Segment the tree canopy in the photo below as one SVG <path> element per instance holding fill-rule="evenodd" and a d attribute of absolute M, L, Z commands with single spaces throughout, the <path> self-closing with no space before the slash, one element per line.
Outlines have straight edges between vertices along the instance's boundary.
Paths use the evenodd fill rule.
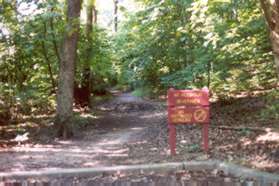
<path fill-rule="evenodd" d="M 129 15 L 129 20 L 123 23 L 120 31 L 116 38 L 117 46 L 124 46 L 119 49 L 118 53 L 121 69 L 121 73 L 120 80 L 135 86 L 147 86 L 156 91 L 165 90 L 170 87 L 182 88 L 189 88 L 209 86 L 213 92 L 220 94 L 226 94 L 233 92 L 262 88 L 276 83 L 276 73 L 274 63 L 272 57 L 272 49 L 269 40 L 268 31 L 260 7 L 260 3 L 256 1 L 244 1 L 240 0 L 222 1 L 217 0 L 211 1 L 202 0 L 192 1 L 175 0 L 155 1 L 140 1 L 144 7 L 137 12 Z"/>
<path fill-rule="evenodd" d="M 114 29 L 100 27 L 98 23 L 98 9 L 95 5 L 96 1 L 89 1 L 82 4 L 87 13 L 87 21 L 82 21 L 71 29 L 67 21 L 67 1 L 52 0 L 48 1 L 22 0 L 12 1 L 0 0 L 0 36 L 0 100 L 9 108 L 14 108 L 7 111 L 18 114 L 29 114 L 43 111 L 47 112 L 55 110 L 56 102 L 56 93 L 58 89 L 59 70 L 64 59 L 65 46 L 63 42 L 66 35 L 80 29 L 78 35 L 77 56 L 74 63 L 74 97 L 81 96 L 84 87 L 90 88 L 86 101 L 90 101 L 88 96 L 103 94 L 110 88 L 116 86 L 121 89 L 141 90 L 150 95 L 165 94 L 166 90 L 171 87 L 182 89 L 208 87 L 214 95 L 224 98 L 238 92 L 274 87 L 278 82 L 274 59 L 277 55 L 277 27 L 271 27 L 277 24 L 276 10 L 277 4 L 267 1 L 237 0 L 138 0 L 134 2 L 137 6 L 136 10 L 131 12 L 123 6 L 122 1 L 111 1 L 115 11 L 111 15 L 111 24 Z"/>

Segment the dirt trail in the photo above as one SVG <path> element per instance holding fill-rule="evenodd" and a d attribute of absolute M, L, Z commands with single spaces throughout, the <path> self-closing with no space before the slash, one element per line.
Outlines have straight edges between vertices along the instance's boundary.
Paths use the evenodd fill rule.
<path fill-rule="evenodd" d="M 123 103 L 139 102 L 145 102 L 142 98 L 134 96 L 130 93 L 122 93 L 124 94 L 119 94 L 121 95 L 117 97 L 116 96 L 115 101 Z"/>
<path fill-rule="evenodd" d="M 244 165 L 266 171 L 279 173 L 279 144 L 278 140 L 279 132 L 272 129 L 279 123 L 275 121 L 270 121 L 270 124 L 263 123 L 256 117 L 264 105 L 264 99 L 260 97 L 254 99 L 238 99 L 228 104 L 218 102 L 211 105 L 211 122 L 209 130 L 210 146 L 210 150 L 208 154 L 204 153 L 201 148 L 201 125 L 177 125 L 177 154 L 174 158 L 169 155 L 166 105 L 159 103 L 145 100 L 135 97 L 128 93 L 117 93 L 113 99 L 104 102 L 97 105 L 95 109 L 88 113 L 83 113 L 80 117 L 87 122 L 84 126 L 76 130 L 76 137 L 71 140 L 63 141 L 56 139 L 52 139 L 48 142 L 34 144 L 34 138 L 32 144 L 17 145 L 12 147 L 0 148 L 0 172 L 20 170 L 34 170 L 85 167 L 93 167 L 102 166 L 155 163 L 192 160 L 200 160 L 217 159 Z M 259 128 L 262 130 L 253 130 L 253 127 Z M 40 132 L 46 136 L 47 132 Z"/>
<path fill-rule="evenodd" d="M 97 111 L 99 113 L 95 118 L 94 123 L 95 129 L 90 128 L 82 133 L 82 138 L 65 141 L 56 139 L 54 143 L 48 145 L 38 144 L 34 145 L 32 144 L 18 145 L 14 147 L 6 149 L 2 149 L 0 152 L 0 171 L 13 171 L 47 169 L 52 169 L 72 167 L 91 167 L 105 165 L 121 164 L 120 161 L 123 162 L 129 161 L 129 149 L 124 145 L 140 142 L 148 125 L 145 118 L 141 117 L 147 114 L 141 111 L 141 107 L 145 109 L 148 104 L 145 100 L 134 96 L 128 93 L 124 93 L 117 96 L 113 99 L 105 103 L 98 106 Z"/>

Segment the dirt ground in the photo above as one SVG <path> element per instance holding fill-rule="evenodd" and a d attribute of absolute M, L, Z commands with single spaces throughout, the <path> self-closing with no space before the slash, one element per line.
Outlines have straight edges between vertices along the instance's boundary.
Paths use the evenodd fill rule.
<path fill-rule="evenodd" d="M 116 95 L 113 99 L 99 104 L 89 112 L 81 112 L 79 118 L 74 138 L 70 140 L 60 140 L 51 135 L 52 127 L 52 120 L 45 116 L 39 117 L 40 125 L 34 121 L 21 124 L 27 129 L 17 133 L 22 134 L 29 132 L 26 139 L 21 135 L 14 136 L 9 134 L 11 127 L 0 127 L 0 172 L 31 170 L 40 170 L 66 168 L 120 165 L 195 160 L 219 159 L 271 172 L 279 173 L 279 131 L 275 127 L 279 121 L 260 121 L 257 114 L 264 106 L 264 102 L 260 97 L 241 99 L 226 103 L 218 102 L 212 104 L 211 124 L 209 133 L 210 139 L 210 152 L 206 155 L 201 148 L 201 125 L 183 125 L 177 126 L 177 154 L 174 158 L 169 155 L 166 105 L 165 102 L 146 100 L 133 96 L 128 93 Z"/>
<path fill-rule="evenodd" d="M 251 178 L 244 178 L 236 177 L 230 174 L 226 174 L 222 171 L 215 170 L 189 171 L 183 170 L 177 171 L 173 171 L 162 173 L 144 173 L 138 174 L 132 173 L 128 173 L 102 174 L 89 177 L 71 177 L 49 178 L 30 178 L 23 180 L 10 179 L 5 181 L 5 185 L 48 185 L 53 186 L 60 185 L 83 186 L 87 185 L 94 186 L 98 186 L 102 185 L 109 186 L 170 186 L 204 186 L 202 185 L 211 186 L 228 186 L 251 185 L 261 185 L 261 181 Z M 270 185 L 275 184 L 277 182 L 270 182 Z"/>

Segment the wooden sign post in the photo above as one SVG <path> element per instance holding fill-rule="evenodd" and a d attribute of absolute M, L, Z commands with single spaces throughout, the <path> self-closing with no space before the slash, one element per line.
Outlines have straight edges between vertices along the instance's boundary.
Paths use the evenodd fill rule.
<path fill-rule="evenodd" d="M 203 147 L 206 152 L 208 152 L 208 134 L 210 118 L 209 113 L 209 105 L 210 107 L 209 98 L 209 89 L 195 90 L 176 90 L 172 88 L 168 90 L 168 116 L 169 138 L 169 143 L 171 151 L 171 155 L 176 155 L 176 130 L 175 125 L 180 124 L 185 124 L 198 123 L 203 124 L 202 136 L 203 140 Z"/>

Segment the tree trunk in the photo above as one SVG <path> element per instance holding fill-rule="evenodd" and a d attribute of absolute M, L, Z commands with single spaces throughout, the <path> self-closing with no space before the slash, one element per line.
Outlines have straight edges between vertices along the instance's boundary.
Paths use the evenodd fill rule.
<path fill-rule="evenodd" d="M 56 37 L 55 32 L 54 25 L 53 21 L 54 21 L 52 17 L 51 17 L 50 21 L 50 25 L 52 40 L 53 45 L 55 54 L 57 58 L 59 64 L 60 62 L 61 64 L 61 59 L 59 51 Z M 52 6 L 51 8 L 51 12 L 54 12 L 54 8 Z"/>
<path fill-rule="evenodd" d="M 43 54 L 48 67 L 48 70 L 52 86 L 52 89 L 51 94 L 54 93 L 55 93 L 56 85 L 55 86 L 55 81 L 54 79 L 52 70 L 50 60 L 49 60 L 47 52 L 44 41 L 42 41 L 41 44 L 42 48 L 42 52 Z"/>
<path fill-rule="evenodd" d="M 98 16 L 98 12 L 95 5 L 93 8 L 93 23 L 96 24 L 97 24 L 97 16 L 98 18 L 97 14 Z"/>
<path fill-rule="evenodd" d="M 278 78 L 279 80 L 279 0 L 276 0 L 272 3 L 271 3 L 267 0 L 260 0 L 261 6 L 267 23 L 271 41 L 274 58 L 275 66 Z"/>
<path fill-rule="evenodd" d="M 118 0 L 114 0 L 114 32 L 117 32 L 118 28 Z"/>
<path fill-rule="evenodd" d="M 278 53 L 274 53 L 274 60 L 276 68 L 278 78 L 279 80 L 279 54 Z M 276 49 L 279 50 L 279 48 Z"/>
<path fill-rule="evenodd" d="M 58 135 L 64 138 L 70 137 L 73 133 L 72 128 L 73 106 L 73 98 L 74 80 L 75 64 L 77 53 L 77 47 L 80 21 L 79 21 L 81 6 L 81 0 L 67 0 L 67 19 L 66 30 L 64 38 L 63 48 L 61 62 L 59 70 L 58 90 L 57 95 L 57 112 L 56 119 L 55 123 L 58 128 Z"/>
<path fill-rule="evenodd" d="M 90 70 L 92 55 L 92 42 L 93 22 L 95 11 L 95 0 L 88 0 L 86 12 L 87 17 L 86 18 L 86 37 L 87 41 L 86 45 L 86 56 L 85 63 L 83 68 L 82 81 L 82 85 L 81 90 L 83 90 L 84 94 L 83 100 L 81 105 L 86 106 L 90 106 L 91 78 L 91 68 Z"/>
<path fill-rule="evenodd" d="M 55 93 L 56 89 L 56 85 L 53 74 L 51 64 L 51 62 L 48 56 L 47 49 L 46 45 L 45 44 L 46 39 L 47 41 L 46 37 L 47 31 L 47 27 L 46 23 L 43 23 L 44 37 L 44 41 L 41 42 L 42 50 L 43 54 L 47 64 L 50 78 L 52 85 L 52 90 L 51 94 L 54 93 Z"/>
<path fill-rule="evenodd" d="M 94 0 L 88 0 L 87 10 L 86 31 L 87 46 L 86 51 L 86 61 L 83 74 L 83 86 L 89 88 L 90 84 L 90 66 L 92 47 L 92 40 L 93 22 L 93 14 Z"/>

